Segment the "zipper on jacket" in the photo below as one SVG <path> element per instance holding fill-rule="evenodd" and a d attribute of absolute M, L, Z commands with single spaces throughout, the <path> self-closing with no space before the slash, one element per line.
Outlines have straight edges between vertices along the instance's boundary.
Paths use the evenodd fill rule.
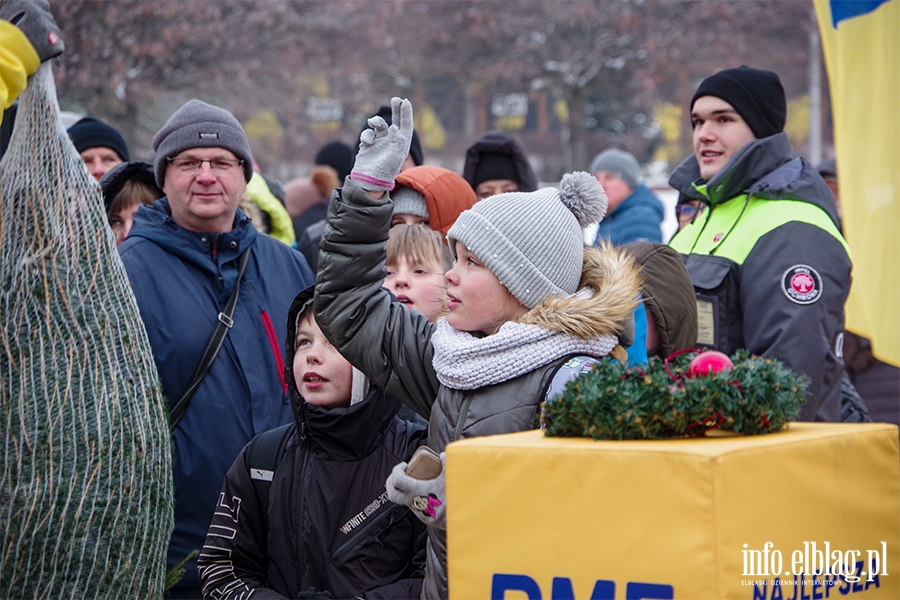
<path fill-rule="evenodd" d="M 303 518 L 304 512 L 304 502 L 311 456 L 311 452 L 309 447 L 306 423 L 302 421 L 299 434 L 303 451 L 303 457 L 297 485 L 297 510 L 294 519 L 296 529 L 295 540 L 295 554 L 297 561 L 296 567 L 299 581 L 298 589 L 303 590 L 308 589 L 308 585 L 304 578 L 306 571 L 304 552 Z"/>
<path fill-rule="evenodd" d="M 281 382 L 284 394 L 288 394 L 288 387 L 285 379 L 284 368 L 284 363 L 273 324 L 267 311 L 263 311 L 261 315 L 275 359 L 277 369 Z"/>
<path fill-rule="evenodd" d="M 450 442 L 456 441 L 460 439 L 463 424 L 471 402 L 472 396 L 470 393 L 464 400 L 456 423 L 450 439 Z"/>
<path fill-rule="evenodd" d="M 373 530 L 376 526 L 390 516 L 391 520 L 388 524 L 388 527 L 400 519 L 394 519 L 395 514 L 406 508 L 404 506 L 394 505 L 393 507 L 379 515 L 365 525 L 347 541 L 335 550 L 332 555 L 333 560 L 337 560 L 349 551 L 353 547 L 357 545 L 366 534 Z"/>

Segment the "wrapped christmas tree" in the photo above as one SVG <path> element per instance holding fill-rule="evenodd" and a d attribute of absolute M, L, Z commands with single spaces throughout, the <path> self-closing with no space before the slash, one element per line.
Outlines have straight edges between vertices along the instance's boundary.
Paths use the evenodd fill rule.
<path fill-rule="evenodd" d="M 0 164 L 0 310 L 0 414 L 4 447 L 0 481 L 0 598 L 161 598 L 165 574 L 165 552 L 173 524 L 169 433 L 160 388 L 147 336 L 105 217 L 99 186 L 91 177 L 60 123 L 51 67 L 45 62 L 22 95 L 10 146 Z"/>

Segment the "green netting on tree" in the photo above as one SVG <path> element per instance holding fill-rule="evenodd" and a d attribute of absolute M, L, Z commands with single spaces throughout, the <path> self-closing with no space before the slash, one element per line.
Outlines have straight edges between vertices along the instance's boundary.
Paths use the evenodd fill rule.
<path fill-rule="evenodd" d="M 61 125 L 51 66 L 46 62 L 32 78 L 20 101 L 16 125 L 6 154 L 0 164 L 0 399 L 0 419 L 4 447 L 0 477 L 0 598 L 149 598 L 162 596 L 165 573 L 165 553 L 173 524 L 170 442 L 159 382 L 146 333 L 105 218 L 99 187 L 90 176 Z"/>

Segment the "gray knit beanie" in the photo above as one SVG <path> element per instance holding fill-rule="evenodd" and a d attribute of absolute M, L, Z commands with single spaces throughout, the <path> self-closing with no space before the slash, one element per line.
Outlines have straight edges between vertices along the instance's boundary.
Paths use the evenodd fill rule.
<path fill-rule="evenodd" d="M 635 188 L 641 183 L 642 179 L 641 169 L 639 163 L 633 155 L 619 149 L 612 148 L 604 151 L 597 155 L 593 160 L 590 167 L 590 171 L 593 175 L 599 171 L 607 171 L 619 177 L 627 183 L 631 188 Z"/>
<path fill-rule="evenodd" d="M 241 124 L 229 111 L 206 103 L 197 99 L 193 99 L 184 104 L 181 108 L 171 115 L 164 126 L 157 132 L 152 141 L 152 146 L 155 151 L 154 166 L 157 183 L 161 189 L 164 184 L 166 164 L 166 159 L 172 157 L 185 150 L 201 147 L 215 147 L 227 149 L 244 161 L 243 168 L 246 181 L 251 179 L 253 172 L 253 161 L 250 147 Z"/>
<path fill-rule="evenodd" d="M 583 228 L 602 219 L 607 209 L 607 196 L 597 181 L 590 173 L 574 172 L 563 176 L 559 188 L 544 188 L 530 193 L 520 192 L 503 193 L 481 201 L 462 213 L 448 232 L 448 240 L 452 252 L 456 257 L 456 241 L 461 242 L 491 270 L 514 297 L 529 309 L 536 307 L 552 295 L 568 296 L 578 291 L 583 265 Z"/>
<path fill-rule="evenodd" d="M 390 196 L 394 203 L 394 214 L 409 214 L 429 219 L 429 215 L 426 200 L 423 194 L 412 188 L 401 185 L 397 185 L 394 190 L 390 192 Z"/>

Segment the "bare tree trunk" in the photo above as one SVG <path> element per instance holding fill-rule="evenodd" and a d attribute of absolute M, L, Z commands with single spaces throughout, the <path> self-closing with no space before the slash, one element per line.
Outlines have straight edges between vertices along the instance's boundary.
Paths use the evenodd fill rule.
<path fill-rule="evenodd" d="M 588 162 L 586 142 L 586 132 L 584 128 L 585 118 L 585 88 L 567 90 L 567 101 L 569 105 L 569 159 L 563 163 L 566 172 L 574 170 L 586 170 L 589 166 Z"/>

